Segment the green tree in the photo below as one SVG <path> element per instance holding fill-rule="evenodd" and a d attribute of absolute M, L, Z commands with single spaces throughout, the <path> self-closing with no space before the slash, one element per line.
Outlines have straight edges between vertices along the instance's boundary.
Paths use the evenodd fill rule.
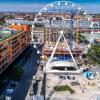
<path fill-rule="evenodd" d="M 0 18 L 0 25 L 6 24 L 5 23 L 5 22 L 4 18 Z"/>
<path fill-rule="evenodd" d="M 87 42 L 87 40 L 85 36 L 79 33 L 78 34 L 78 38 L 79 42 L 84 43 L 82 42 Z M 76 40 L 77 33 L 76 34 L 75 32 L 74 37 Z"/>
<path fill-rule="evenodd" d="M 18 67 L 14 66 L 12 71 L 12 75 L 13 79 L 17 81 L 21 80 L 22 77 L 24 72 L 23 67 L 17 66 Z"/>
<path fill-rule="evenodd" d="M 100 45 L 92 45 L 92 46 L 88 51 L 87 56 L 97 63 L 99 63 L 100 65 Z"/>
<path fill-rule="evenodd" d="M 0 98 L 0 100 L 5 100 L 5 99 L 4 95 L 1 95 Z"/>

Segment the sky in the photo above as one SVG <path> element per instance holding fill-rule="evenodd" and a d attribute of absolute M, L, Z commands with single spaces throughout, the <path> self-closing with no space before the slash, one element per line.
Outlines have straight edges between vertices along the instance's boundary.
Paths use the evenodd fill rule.
<path fill-rule="evenodd" d="M 0 11 L 30 11 L 28 12 L 33 11 L 39 11 L 40 10 L 47 4 L 57 1 L 58 0 L 0 0 Z M 88 12 L 93 13 L 100 13 L 100 0 L 67 0 L 69 1 L 77 3 L 87 10 Z"/>

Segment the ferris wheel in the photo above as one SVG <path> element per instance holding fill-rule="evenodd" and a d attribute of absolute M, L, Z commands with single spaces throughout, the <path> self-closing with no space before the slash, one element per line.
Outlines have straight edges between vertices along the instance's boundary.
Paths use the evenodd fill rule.
<path fill-rule="evenodd" d="M 43 24 L 45 27 L 49 27 L 51 26 L 56 28 L 59 27 L 63 29 L 66 28 L 70 30 L 71 31 L 73 31 L 74 28 L 76 28 L 76 34 L 77 32 L 76 39 L 75 41 L 78 42 L 78 34 L 80 30 L 79 29 L 79 28 L 83 28 L 83 30 L 86 28 L 90 29 L 93 28 L 93 23 L 92 18 L 89 14 L 84 8 L 77 4 L 72 2 L 66 1 L 56 1 L 58 2 L 54 2 L 47 5 L 42 8 L 37 14 L 34 20 L 32 27 L 32 41 L 36 42 L 33 40 L 35 40 L 34 37 L 34 33 L 33 31 L 35 26 L 39 24 L 42 26 Z M 93 31 L 91 31 L 91 34 L 93 34 Z M 71 43 L 74 40 L 70 40 Z M 72 39 L 72 37 L 69 38 Z M 71 44 L 72 46 L 72 43 Z"/>
<path fill-rule="evenodd" d="M 49 66 L 56 50 L 58 50 L 59 51 L 60 49 L 64 51 L 67 49 L 64 50 L 64 46 L 66 48 L 64 45 L 64 42 L 68 44 L 65 45 L 67 45 L 69 52 L 71 55 L 76 67 L 77 67 L 77 65 L 74 59 L 72 52 L 74 49 L 79 47 L 79 33 L 85 34 L 89 29 L 91 34 L 94 34 L 94 31 L 91 31 L 92 28 L 93 30 L 93 20 L 91 16 L 89 14 L 84 8 L 77 4 L 72 2 L 66 1 L 58 1 L 49 4 L 45 6 L 39 11 L 34 20 L 32 27 L 32 40 L 36 45 L 36 43 L 40 44 L 44 44 L 44 48 L 43 53 L 45 55 L 49 55 L 50 57 L 49 61 L 48 59 L 48 65 L 46 66 Z M 61 37 L 62 35 L 63 33 L 63 37 Z M 58 44 L 59 41 L 59 46 Z M 57 53 L 59 54 L 59 52 Z"/>

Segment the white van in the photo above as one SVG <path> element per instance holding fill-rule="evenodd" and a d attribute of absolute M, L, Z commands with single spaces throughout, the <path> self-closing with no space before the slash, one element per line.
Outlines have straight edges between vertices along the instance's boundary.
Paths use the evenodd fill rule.
<path fill-rule="evenodd" d="M 14 89 L 10 88 L 6 90 L 6 93 L 5 100 L 11 100 L 12 96 L 14 93 Z"/>

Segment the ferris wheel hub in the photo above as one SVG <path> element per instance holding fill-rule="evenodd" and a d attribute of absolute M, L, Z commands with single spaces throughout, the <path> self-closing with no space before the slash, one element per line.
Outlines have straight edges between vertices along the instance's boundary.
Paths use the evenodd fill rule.
<path fill-rule="evenodd" d="M 60 34 L 63 34 L 63 30 L 62 31 L 61 29 Z"/>

